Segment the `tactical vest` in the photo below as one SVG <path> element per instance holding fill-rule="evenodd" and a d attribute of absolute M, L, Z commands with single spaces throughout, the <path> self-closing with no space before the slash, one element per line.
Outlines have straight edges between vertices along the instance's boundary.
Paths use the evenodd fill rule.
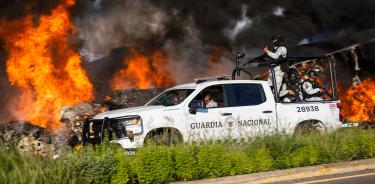
<path fill-rule="evenodd" d="M 287 82 L 286 85 L 288 90 L 292 90 L 293 92 L 293 94 L 289 94 L 289 93 L 285 96 L 288 98 L 292 101 L 298 101 L 303 99 L 298 99 L 301 97 L 299 96 L 301 92 L 301 83 L 298 82 L 296 83 Z"/>
<path fill-rule="evenodd" d="M 302 90 L 303 96 L 306 100 L 306 98 L 318 97 L 322 97 L 323 95 L 322 93 L 318 92 L 319 93 L 315 93 L 311 95 L 310 95 L 305 92 L 305 90 Z M 308 79 L 304 81 L 302 85 L 306 82 L 310 83 L 312 84 L 312 88 L 314 89 L 319 88 L 321 88 L 319 84 L 315 82 Z"/>
<path fill-rule="evenodd" d="M 289 62 L 286 57 L 281 56 L 277 59 L 276 60 L 270 57 L 269 57 L 273 62 L 271 63 L 276 63 L 275 67 L 276 66 L 280 66 L 280 68 L 283 72 L 287 72 L 287 71 L 289 67 Z M 278 48 L 282 47 L 286 47 L 284 46 L 275 46 L 277 47 L 272 47 L 270 51 L 274 53 L 276 52 Z"/>

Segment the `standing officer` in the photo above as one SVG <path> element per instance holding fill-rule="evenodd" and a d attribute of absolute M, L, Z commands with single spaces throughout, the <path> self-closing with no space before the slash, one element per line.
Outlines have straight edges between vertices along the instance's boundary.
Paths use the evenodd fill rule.
<path fill-rule="evenodd" d="M 282 64 L 285 64 L 287 55 L 287 50 L 285 46 L 283 46 L 283 38 L 282 34 L 277 36 L 273 36 L 271 37 L 271 41 L 273 45 L 272 48 L 268 48 L 268 46 L 266 46 L 263 50 L 266 55 L 266 56 L 270 57 L 271 62 L 270 63 L 270 68 L 271 68 L 272 67 L 274 71 L 277 89 L 277 93 L 275 90 L 275 94 L 279 94 L 278 93 L 282 84 L 283 76 L 285 71 L 286 71 L 288 67 L 287 65 L 285 69 L 285 66 L 281 67 Z M 271 69 L 270 69 L 269 74 L 268 81 L 271 87 L 273 87 Z"/>

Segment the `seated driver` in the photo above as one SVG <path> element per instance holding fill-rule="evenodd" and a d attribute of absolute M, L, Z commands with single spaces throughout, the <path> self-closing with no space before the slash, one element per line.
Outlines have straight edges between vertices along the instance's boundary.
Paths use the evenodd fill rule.
<path fill-rule="evenodd" d="M 218 107 L 218 105 L 216 101 L 215 102 L 211 94 L 207 94 L 204 98 L 205 107 L 207 108 L 211 108 Z"/>
<path fill-rule="evenodd" d="M 175 105 L 179 104 L 178 95 L 177 93 L 174 93 L 169 96 L 169 101 L 171 105 Z"/>

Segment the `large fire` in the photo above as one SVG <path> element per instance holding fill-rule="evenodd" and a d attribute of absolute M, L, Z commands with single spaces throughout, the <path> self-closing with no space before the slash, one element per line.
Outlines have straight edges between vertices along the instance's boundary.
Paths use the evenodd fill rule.
<path fill-rule="evenodd" d="M 75 27 L 70 20 L 68 9 L 75 4 L 74 0 L 64 0 L 47 15 L 42 15 L 36 22 L 34 17 L 30 15 L 18 20 L 0 20 L 0 36 L 4 43 L 8 53 L 8 57 L 6 63 L 8 77 L 11 84 L 19 88 L 21 92 L 17 100 L 16 109 L 16 117 L 30 121 L 34 124 L 53 130 L 58 129 L 61 125 L 59 119 L 59 111 L 63 106 L 76 104 L 80 102 L 93 99 L 93 87 L 80 63 L 80 56 L 72 47 L 68 42 L 71 37 L 76 35 L 77 31 Z"/>
<path fill-rule="evenodd" d="M 157 51 L 148 56 L 138 53 L 134 48 L 130 50 L 130 57 L 124 60 L 125 69 L 124 68 L 115 73 L 110 83 L 112 89 L 117 90 L 131 88 L 137 88 L 144 89 L 154 87 L 168 87 L 174 84 L 175 82 L 171 74 L 167 69 L 168 57 L 162 51 Z"/>
<path fill-rule="evenodd" d="M 375 123 L 375 83 L 372 79 L 368 79 L 363 81 L 356 87 L 353 86 L 348 89 L 345 93 L 341 95 L 341 101 L 342 105 L 341 110 L 341 114 L 344 118 L 353 122 L 370 122 Z"/>

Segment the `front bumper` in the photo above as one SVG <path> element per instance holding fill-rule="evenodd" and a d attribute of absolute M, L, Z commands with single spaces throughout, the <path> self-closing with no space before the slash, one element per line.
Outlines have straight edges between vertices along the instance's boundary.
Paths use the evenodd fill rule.
<path fill-rule="evenodd" d="M 135 150 L 140 146 L 137 142 L 139 141 L 135 141 L 138 139 L 136 137 L 134 141 L 132 141 L 128 138 L 123 138 L 116 140 L 110 142 L 118 144 L 124 149 L 127 150 Z"/>
<path fill-rule="evenodd" d="M 118 137 L 115 132 L 113 128 L 110 124 L 111 119 L 88 119 L 84 121 L 82 131 L 82 141 L 84 145 L 89 144 L 99 144 L 104 140 L 108 140 L 112 143 L 118 144 L 123 148 L 127 150 L 133 150 L 142 145 L 137 143 L 142 141 L 139 140 L 141 136 L 137 135 L 131 137 L 126 135 L 118 139 L 115 137 Z M 143 127 L 142 130 L 143 132 Z"/>

